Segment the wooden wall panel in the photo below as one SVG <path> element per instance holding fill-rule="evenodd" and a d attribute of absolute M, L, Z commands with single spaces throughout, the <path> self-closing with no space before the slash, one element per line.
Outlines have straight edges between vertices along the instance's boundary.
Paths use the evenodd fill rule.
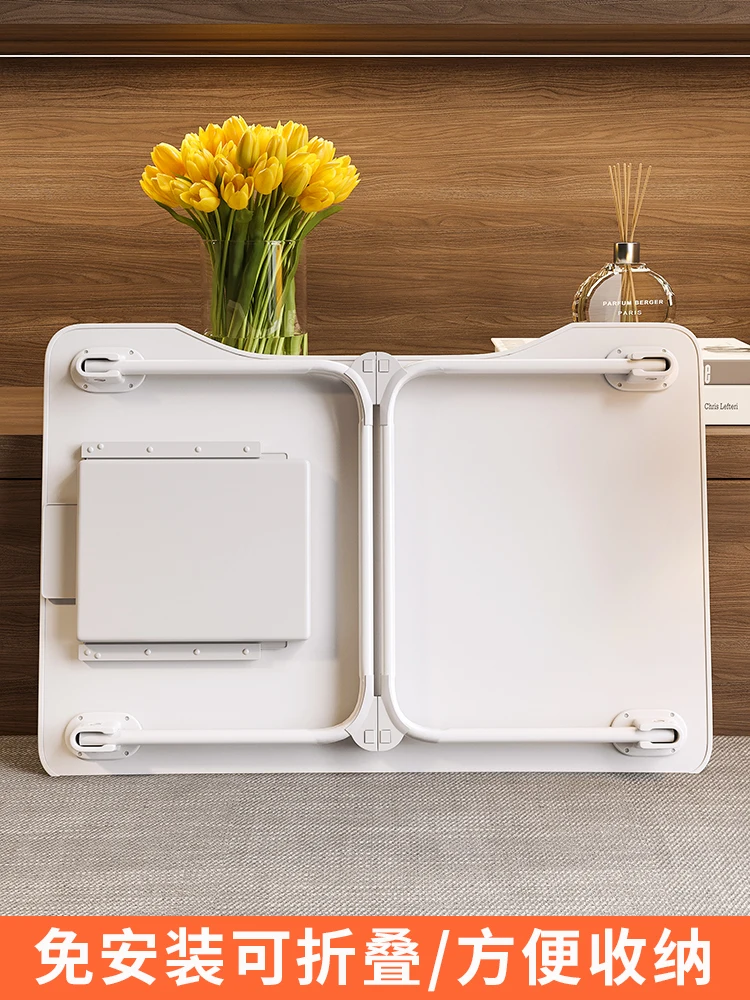
<path fill-rule="evenodd" d="M 716 733 L 750 736 L 750 481 L 723 480 L 709 482 L 709 539 L 714 716 Z"/>
<path fill-rule="evenodd" d="M 712 426 L 707 428 L 706 443 L 707 475 L 709 479 L 750 479 L 750 428 L 739 426 Z"/>
<path fill-rule="evenodd" d="M 32 733 L 36 731 L 38 652 L 39 559 L 41 483 L 38 479 L 0 479 L 0 734 Z"/>
<path fill-rule="evenodd" d="M 620 24 L 645 23 L 659 24 L 682 23 L 746 23 L 750 20 L 747 0 L 621 0 L 530 0 L 432 0 L 428 3 L 409 0 L 381 0 L 353 3 L 349 0 L 213 0 L 209 4 L 202 0 L 112 0 L 96 3 L 89 0 L 16 0 L 0 12 L 0 23 L 80 23 L 84 24 L 167 23 L 367 23 L 407 24 L 440 23 L 597 23 Z"/>
<path fill-rule="evenodd" d="M 25 479 L 29 480 L 40 479 L 42 466 L 42 437 L 37 435 L 10 435 L 0 434 L 0 480 L 15 479 Z"/>
<path fill-rule="evenodd" d="M 308 243 L 311 347 L 318 352 L 361 352 L 375 347 L 393 352 L 484 351 L 491 335 L 538 335 L 565 323 L 578 282 L 607 260 L 615 233 L 605 164 L 626 158 L 653 163 L 654 173 L 640 225 L 644 259 L 671 279 L 678 297 L 678 319 L 702 335 L 746 335 L 750 206 L 750 64 L 747 60 L 459 60 L 209 60 L 5 60 L 0 63 L 0 152 L 4 164 L 0 198 L 0 310 L 0 385 L 40 385 L 44 347 L 52 332 L 70 322 L 172 321 L 200 325 L 199 242 L 141 195 L 137 180 L 152 144 L 236 111 L 263 122 L 294 116 L 335 141 L 362 168 L 363 182 L 340 215 L 324 224 Z"/>
<path fill-rule="evenodd" d="M 477 24 L 473 23 L 387 24 L 236 24 L 218 23 L 180 24 L 41 24 L 5 24 L 0 35 L 0 55 L 135 56 L 151 55 L 250 56 L 426 56 L 504 56 L 699 55 L 750 55 L 750 24 L 560 24 Z"/>

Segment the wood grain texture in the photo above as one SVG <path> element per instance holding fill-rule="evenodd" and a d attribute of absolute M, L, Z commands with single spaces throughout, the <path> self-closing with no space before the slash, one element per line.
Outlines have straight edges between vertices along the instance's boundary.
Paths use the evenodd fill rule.
<path fill-rule="evenodd" d="M 43 391 L 41 387 L 6 387 L 0 386 L 0 435 L 39 435 L 42 431 L 43 405 Z"/>
<path fill-rule="evenodd" d="M 708 485 L 709 509 L 709 541 L 711 608 L 711 639 L 713 670 L 713 691 L 715 730 L 718 734 L 735 735 L 750 735 L 750 481 L 711 481 Z"/>
<path fill-rule="evenodd" d="M 0 734 L 32 733 L 36 731 L 37 673 L 38 666 L 39 550 L 41 495 L 41 482 L 37 480 L 0 480 Z"/>
<path fill-rule="evenodd" d="M 3 435 L 2 430 L 2 410 L 0 406 L 0 479 L 37 479 L 41 478 L 42 458 L 42 436 L 21 435 Z"/>
<path fill-rule="evenodd" d="M 196 25 L 5 25 L 0 36 L 0 54 L 21 55 L 243 55 L 402 55 L 661 55 L 746 55 L 750 50 L 750 25 L 618 25 L 532 24 L 510 25 L 450 24 L 406 25 L 276 25 L 272 24 Z"/>
<path fill-rule="evenodd" d="M 714 426 L 706 428 L 706 441 L 707 475 L 709 479 L 750 479 L 750 427 Z"/>
<path fill-rule="evenodd" d="M 4 278 L 0 294 L 0 384 L 40 385 L 44 347 L 54 331 L 71 322 L 175 321 L 200 326 L 199 241 L 143 196 L 137 181 L 150 149 L 159 140 L 175 141 L 198 124 L 237 112 L 263 122 L 294 116 L 335 141 L 361 167 L 363 180 L 341 214 L 322 225 L 309 241 L 308 292 L 312 350 L 321 353 L 357 353 L 376 348 L 397 353 L 485 351 L 491 335 L 537 336 L 566 323 L 578 283 L 609 259 L 615 230 L 606 165 L 625 158 L 653 163 L 654 170 L 639 228 L 645 261 L 669 278 L 677 292 L 678 320 L 700 335 L 746 337 L 750 195 L 750 62 L 743 60 L 399 60 L 89 60 L 5 60 L 0 63 L 0 145 L 5 171 L 0 193 L 0 257 Z M 45 170 L 30 169 L 27 149 L 29 121 L 43 138 Z"/>
<path fill-rule="evenodd" d="M 0 13 L 0 24 L 84 24 L 277 23 L 391 24 L 452 23 L 637 24 L 641 23 L 660 24 L 688 23 L 707 24 L 750 23 L 750 6 L 746 0 L 618 0 L 617 4 L 609 0 L 429 0 L 371 0 L 356 2 L 349 0 L 244 0 L 173 0 L 167 3 L 148 0 L 113 0 L 95 3 L 89 0 L 5 0 Z"/>

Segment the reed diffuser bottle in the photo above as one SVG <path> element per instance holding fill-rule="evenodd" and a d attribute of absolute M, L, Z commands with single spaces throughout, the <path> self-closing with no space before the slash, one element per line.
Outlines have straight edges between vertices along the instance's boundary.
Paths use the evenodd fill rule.
<path fill-rule="evenodd" d="M 608 167 L 616 212 L 620 238 L 614 245 L 614 260 L 582 282 L 575 296 L 572 309 L 574 321 L 604 322 L 662 322 L 674 320 L 675 296 L 667 280 L 640 261 L 640 243 L 634 241 L 635 233 L 651 171 L 650 165 L 644 177 L 642 163 L 638 167 L 632 201 L 632 164 L 618 164 Z"/>

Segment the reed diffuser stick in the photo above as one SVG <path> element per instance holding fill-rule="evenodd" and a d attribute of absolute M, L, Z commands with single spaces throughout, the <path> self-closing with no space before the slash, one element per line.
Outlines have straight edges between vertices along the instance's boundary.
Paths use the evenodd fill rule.
<path fill-rule="evenodd" d="M 611 184 L 617 217 L 619 231 L 621 239 L 624 240 L 624 230 L 623 217 L 620 199 L 619 182 L 615 178 L 615 168 L 609 165 L 609 172 Z"/>
<path fill-rule="evenodd" d="M 645 195 L 648 182 L 651 172 L 651 166 L 649 166 L 647 170 L 642 190 L 640 196 L 640 200 L 637 199 L 636 208 L 635 208 L 632 232 L 634 235 Z"/>
<path fill-rule="evenodd" d="M 637 176 L 634 206 L 637 208 L 639 202 L 642 177 L 642 163 L 639 163 Z M 636 220 L 634 215 L 632 233 L 634 233 Z"/>
<path fill-rule="evenodd" d="M 628 229 L 629 207 L 630 198 L 631 176 L 631 164 L 627 164 L 624 169 L 625 177 L 625 241 L 628 242 Z"/>
<path fill-rule="evenodd" d="M 643 164 L 639 162 L 633 191 L 633 163 L 618 163 L 608 167 L 620 238 L 623 243 L 633 242 L 652 167 L 648 167 L 644 177 Z M 625 263 L 624 268 L 625 273 L 622 284 L 620 313 L 622 321 L 639 322 L 635 285 L 631 263 Z"/>

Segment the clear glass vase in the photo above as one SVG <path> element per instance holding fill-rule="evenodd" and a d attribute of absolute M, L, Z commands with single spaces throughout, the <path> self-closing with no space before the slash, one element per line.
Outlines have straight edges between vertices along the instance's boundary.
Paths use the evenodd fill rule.
<path fill-rule="evenodd" d="M 664 278 L 640 261 L 640 244 L 635 242 L 619 242 L 614 244 L 614 259 L 584 281 L 576 293 L 572 308 L 574 321 L 603 322 L 666 322 L 675 320 L 675 297 L 672 288 Z"/>
<path fill-rule="evenodd" d="M 304 355 L 308 354 L 304 245 L 302 240 L 230 240 L 204 241 L 203 270 L 204 333 L 222 343 L 248 352 L 279 355 Z"/>

